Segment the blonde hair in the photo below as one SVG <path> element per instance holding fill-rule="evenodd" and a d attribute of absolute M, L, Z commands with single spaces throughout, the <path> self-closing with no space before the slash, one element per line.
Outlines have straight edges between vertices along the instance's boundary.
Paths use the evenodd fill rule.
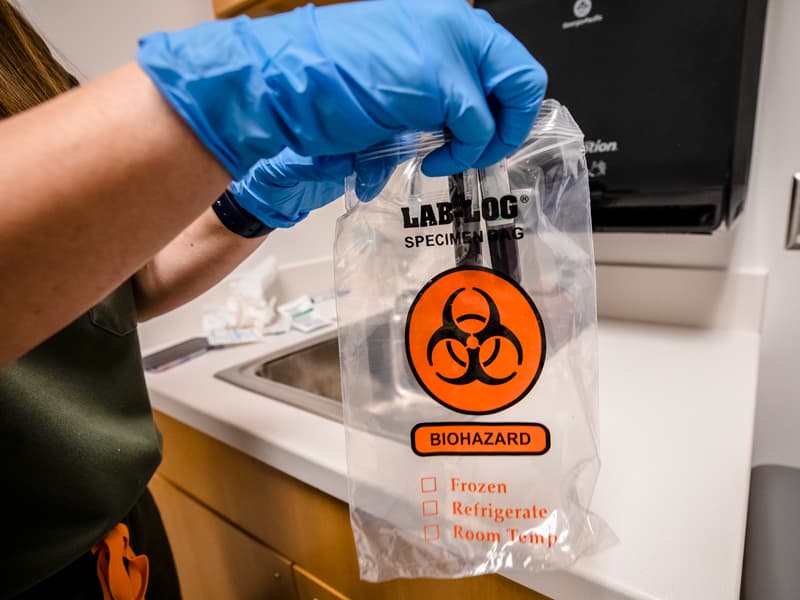
<path fill-rule="evenodd" d="M 77 82 L 53 57 L 45 42 L 18 9 L 7 0 L 0 0 L 0 118 L 4 118 L 28 109 L 56 96 L 74 86 Z"/>

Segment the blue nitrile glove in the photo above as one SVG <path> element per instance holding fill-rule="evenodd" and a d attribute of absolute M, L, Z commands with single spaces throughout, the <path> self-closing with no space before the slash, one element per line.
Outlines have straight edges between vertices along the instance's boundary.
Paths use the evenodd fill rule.
<path fill-rule="evenodd" d="M 236 179 L 242 178 L 258 159 L 273 156 L 287 146 L 306 156 L 348 154 L 369 147 L 401 131 L 450 129 L 452 141 L 426 158 L 423 169 L 427 175 L 443 175 L 496 162 L 523 142 L 537 113 L 546 85 L 546 73 L 525 48 L 485 12 L 473 9 L 463 0 L 377 0 L 317 8 L 310 5 L 286 14 L 252 20 L 246 17 L 207 23 L 175 33 L 158 33 L 143 38 L 136 58 L 163 95 Z"/>
<path fill-rule="evenodd" d="M 306 217 L 310 211 L 328 204 L 344 193 L 344 178 L 353 172 L 352 156 L 348 155 L 311 158 L 299 155 L 289 148 L 271 158 L 259 160 L 243 179 L 232 183 L 229 188 L 239 205 L 270 228 L 286 228 L 292 226 Z"/>

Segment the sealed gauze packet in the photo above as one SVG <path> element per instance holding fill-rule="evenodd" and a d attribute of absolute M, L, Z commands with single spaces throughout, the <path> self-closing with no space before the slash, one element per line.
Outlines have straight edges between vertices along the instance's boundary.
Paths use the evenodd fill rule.
<path fill-rule="evenodd" d="M 351 521 L 363 580 L 378 581 L 401 577 L 458 577 L 513 570 L 536 571 L 564 567 L 613 540 L 613 534 L 589 508 L 599 468 L 596 437 L 598 356 L 595 278 L 587 172 L 581 131 L 565 108 L 548 99 L 524 145 L 500 164 L 447 177 L 428 178 L 420 168 L 426 154 L 444 142 L 442 134 L 409 134 L 357 155 L 355 173 L 346 183 L 346 213 L 338 220 L 335 244 L 335 272 Z"/>

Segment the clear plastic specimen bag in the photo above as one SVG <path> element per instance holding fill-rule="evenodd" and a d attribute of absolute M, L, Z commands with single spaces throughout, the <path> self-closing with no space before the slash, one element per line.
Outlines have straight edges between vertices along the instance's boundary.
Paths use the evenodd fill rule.
<path fill-rule="evenodd" d="M 601 520 L 588 511 L 599 467 L 596 444 L 597 384 L 596 295 L 588 184 L 582 134 L 566 108 L 548 99 L 523 147 L 500 164 L 447 177 L 429 178 L 420 170 L 423 156 L 443 142 L 442 134 L 409 134 L 357 156 L 355 175 L 347 180 L 347 210 L 336 225 L 335 264 L 351 517 L 362 577 L 373 582 L 400 577 L 458 577 L 516 569 L 533 571 L 567 566 L 610 535 Z"/>

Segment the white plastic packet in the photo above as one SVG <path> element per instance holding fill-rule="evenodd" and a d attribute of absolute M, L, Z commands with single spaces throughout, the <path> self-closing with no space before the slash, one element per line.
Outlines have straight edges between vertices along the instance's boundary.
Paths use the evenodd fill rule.
<path fill-rule="evenodd" d="M 546 100 L 525 145 L 504 162 L 481 171 L 470 171 L 448 178 L 427 178 L 420 169 L 423 156 L 444 141 L 438 134 L 408 135 L 357 156 L 356 171 L 346 185 L 347 212 L 338 220 L 335 247 L 337 306 L 347 451 L 350 512 L 362 579 L 380 581 L 400 577 L 458 577 L 518 569 L 529 571 L 564 567 L 614 538 L 603 522 L 588 510 L 599 467 L 596 444 L 597 386 L 596 298 L 588 184 L 582 133 L 566 109 Z"/>
<path fill-rule="evenodd" d="M 335 323 L 335 316 L 327 314 L 326 307 L 326 301 L 319 302 L 315 302 L 314 298 L 307 295 L 303 295 L 278 307 L 278 312 L 291 323 L 291 327 L 305 333 L 308 333 Z"/>

